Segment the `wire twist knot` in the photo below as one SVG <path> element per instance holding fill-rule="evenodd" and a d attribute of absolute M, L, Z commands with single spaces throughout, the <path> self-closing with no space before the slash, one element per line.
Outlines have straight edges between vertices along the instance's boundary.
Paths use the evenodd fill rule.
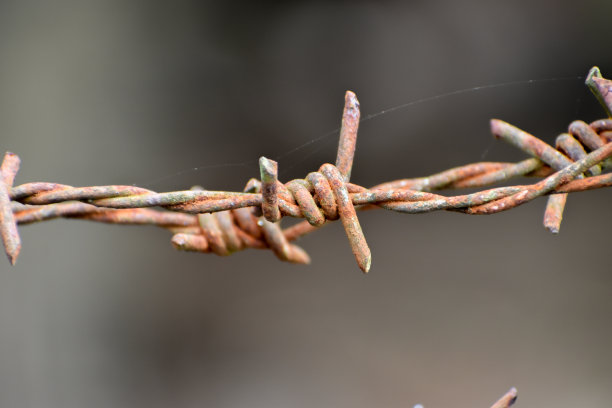
<path fill-rule="evenodd" d="M 517 163 L 481 162 L 453 168 L 431 176 L 391 181 L 368 189 L 350 182 L 360 116 L 359 104 L 354 92 L 346 91 L 336 164 L 326 163 L 303 179 L 296 179 L 284 184 L 278 181 L 278 163 L 264 157 L 260 158 L 260 181 L 252 178 L 242 192 L 208 191 L 199 188 L 183 191 L 160 193 L 134 186 L 106 186 L 74 187 L 62 184 L 38 182 L 12 186 L 21 160 L 14 154 L 7 153 L 0 167 L 0 232 L 9 260 L 14 263 L 22 246 L 16 226 L 60 217 L 81 219 L 118 224 L 150 224 L 160 226 L 173 232 L 172 243 L 176 248 L 189 251 L 210 252 L 224 256 L 246 248 L 270 248 L 280 260 L 306 264 L 310 260 L 305 251 L 291 242 L 337 218 L 341 220 L 359 267 L 366 273 L 371 267 L 371 254 L 356 214 L 357 209 L 379 208 L 412 214 L 441 210 L 455 211 L 470 214 L 491 214 L 510 209 L 543 195 L 550 195 L 544 220 L 545 226 L 552 232 L 558 232 L 568 193 L 612 186 L 612 174 L 603 172 L 612 167 L 612 118 L 598 120 L 589 124 L 581 121 L 571 122 L 567 133 L 561 134 L 553 147 L 526 132 L 500 120 L 494 119 L 490 123 L 493 135 L 514 145 L 529 154 L 530 158 Z M 531 185 L 499 187 L 473 193 L 453 196 L 434 194 L 435 190 L 485 186 L 518 176 L 543 177 L 540 181 Z M 603 78 L 595 66 L 590 72 L 586 82 L 611 116 L 612 107 L 612 81 Z M 290 228 L 281 229 L 279 222 L 284 215 L 306 219 Z"/>

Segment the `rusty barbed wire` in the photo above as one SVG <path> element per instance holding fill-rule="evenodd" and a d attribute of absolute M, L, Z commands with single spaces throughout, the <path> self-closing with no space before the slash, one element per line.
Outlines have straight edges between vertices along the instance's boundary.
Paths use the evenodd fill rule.
<path fill-rule="evenodd" d="M 567 132 L 557 138 L 555 147 L 501 120 L 491 119 L 491 131 L 495 137 L 507 141 L 532 157 L 517 163 L 485 162 L 469 164 L 426 177 L 397 180 L 366 188 L 350 182 L 350 178 L 360 117 L 359 103 L 353 91 L 346 92 L 336 164 L 323 164 L 318 171 L 309 173 L 305 178 L 282 183 L 278 179 L 278 164 L 264 157 L 260 158 L 260 180 L 250 179 L 243 192 L 208 191 L 199 188 L 183 191 L 159 193 L 139 187 L 114 185 L 108 186 L 74 187 L 62 184 L 38 182 L 12 186 L 21 161 L 14 153 L 6 153 L 0 169 L 0 231 L 6 252 L 12 265 L 16 262 L 21 246 L 17 225 L 26 224 L 62 217 L 118 224 L 152 224 L 168 229 L 174 234 L 171 241 L 175 248 L 188 251 L 209 252 L 224 256 L 246 248 L 271 249 L 280 260 L 297 263 L 309 263 L 308 253 L 291 242 L 339 218 L 346 232 L 353 253 L 362 272 L 368 272 L 371 264 L 371 255 L 355 210 L 378 208 L 405 213 L 419 213 L 444 210 L 473 214 L 491 214 L 511 209 L 543 195 L 549 195 L 544 221 L 545 227 L 553 233 L 558 233 L 568 193 L 612 186 L 612 173 L 602 173 L 612 165 L 612 81 L 603 78 L 598 68 L 594 66 L 589 73 L 586 83 L 604 107 L 610 118 L 589 123 L 572 121 Z M 543 178 L 535 184 L 499 187 L 465 195 L 447 196 L 432 193 L 437 190 L 482 187 L 521 176 Z M 286 216 L 306 219 L 290 228 L 281 229 L 280 220 Z"/>

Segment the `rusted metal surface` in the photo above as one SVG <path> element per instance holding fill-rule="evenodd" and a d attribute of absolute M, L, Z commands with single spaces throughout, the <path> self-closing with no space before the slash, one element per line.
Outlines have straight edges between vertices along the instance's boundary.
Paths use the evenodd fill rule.
<path fill-rule="evenodd" d="M 281 216 L 278 200 L 278 181 L 277 177 L 278 173 L 278 166 L 276 162 L 263 157 L 259 159 L 261 178 L 261 185 L 263 200 L 261 208 L 265 218 L 273 222 L 280 221 Z"/>
<path fill-rule="evenodd" d="M 369 271 L 371 264 L 371 254 L 358 220 L 354 206 L 347 189 L 343 181 L 343 177 L 339 170 L 334 166 L 330 164 L 325 164 L 321 166 L 321 171 L 329 182 L 335 197 L 338 208 L 338 213 L 348 238 L 353 253 L 361 270 L 365 273 Z"/>
<path fill-rule="evenodd" d="M 343 177 L 345 182 L 349 182 L 350 178 L 356 145 L 357 134 L 360 117 L 360 106 L 355 94 L 351 91 L 347 91 L 345 95 L 345 104 L 342 118 L 336 166 L 338 170 Z"/>
<path fill-rule="evenodd" d="M 18 156 L 11 152 L 7 152 L 0 167 L 0 235 L 2 238 L 6 253 L 11 264 L 15 264 L 21 248 L 21 240 L 17 228 L 17 223 L 13 211 L 11 202 L 10 191 L 12 186 L 20 164 L 20 160 Z"/>
<path fill-rule="evenodd" d="M 590 150 L 602 149 L 610 140 L 599 134 L 590 126 L 582 121 L 574 121 L 569 125 L 568 132 L 558 136 L 556 140 L 556 149 L 531 135 L 505 122 L 498 120 L 492 120 L 490 126 L 495 137 L 502 139 L 540 160 L 555 170 L 561 170 L 569 166 L 573 161 L 584 159 L 587 155 L 585 147 Z M 544 225 L 551 233 L 558 233 L 560 228 L 564 208 L 567 201 L 567 194 L 552 195 L 548 201 L 544 219 Z M 601 171 L 609 168 L 612 164 L 610 160 L 606 159 L 586 170 L 587 175 L 599 175 Z M 583 175 L 577 175 L 579 179 Z"/>
<path fill-rule="evenodd" d="M 612 118 L 612 81 L 603 78 L 598 67 L 593 67 L 589 72 L 586 81 L 587 86 L 589 87 L 600 103 L 606 110 L 608 116 Z"/>
<path fill-rule="evenodd" d="M 359 104 L 354 93 L 347 91 L 336 164 L 325 164 L 302 179 L 292 180 L 285 184 L 278 181 L 278 163 L 263 157 L 259 160 L 261 181 L 251 178 L 242 192 L 206 191 L 199 189 L 161 193 L 133 186 L 111 186 L 75 187 L 54 183 L 29 183 L 13 187 L 13 181 L 19 165 L 19 158 L 8 152 L 0 169 L 0 230 L 7 255 L 13 264 L 21 246 L 16 224 L 27 224 L 60 217 L 119 224 L 152 224 L 165 228 L 174 234 L 171 241 L 176 248 L 189 251 L 210 252 L 224 256 L 246 248 L 270 249 L 281 260 L 297 263 L 309 263 L 310 257 L 292 241 L 340 218 L 359 268 L 366 273 L 371 267 L 371 254 L 357 216 L 357 211 L 377 208 L 406 213 L 419 213 L 444 210 L 473 214 L 491 214 L 511 209 L 543 195 L 550 195 L 543 223 L 551 232 L 558 232 L 568 193 L 612 186 L 612 173 L 606 173 L 612 162 L 612 119 L 601 119 L 589 124 L 581 121 L 572 121 L 567 132 L 559 136 L 554 147 L 528 133 L 500 120 L 491 120 L 492 134 L 521 149 L 531 157 L 517 163 L 487 162 L 468 164 L 426 177 L 396 180 L 368 188 L 349 182 L 356 144 L 359 119 Z M 490 188 L 475 193 L 451 196 L 437 195 L 436 190 L 482 187 L 509 180 L 515 177 L 533 177 L 541 179 L 534 184 Z M 603 104 L 611 102 L 604 90 L 609 88 L 611 82 L 592 73 L 587 81 Z M 280 219 L 286 216 L 305 218 L 302 222 L 281 230 Z"/>

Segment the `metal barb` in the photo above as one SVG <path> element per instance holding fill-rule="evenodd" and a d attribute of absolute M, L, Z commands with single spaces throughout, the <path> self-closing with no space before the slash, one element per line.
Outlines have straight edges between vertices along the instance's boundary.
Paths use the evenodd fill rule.
<path fill-rule="evenodd" d="M 516 402 L 518 393 L 516 388 L 513 387 L 503 396 L 490 407 L 493 408 L 508 408 L 514 404 Z"/>
<path fill-rule="evenodd" d="M 345 182 L 349 182 L 350 178 L 356 145 L 358 127 L 360 118 L 360 106 L 355 94 L 351 91 L 346 91 L 345 98 L 345 103 L 342 120 L 336 165 Z"/>
<path fill-rule="evenodd" d="M 15 264 L 21 249 L 21 240 L 17 228 L 17 224 L 13 212 L 11 204 L 10 191 L 20 164 L 20 160 L 18 156 L 10 152 L 6 152 L 4 159 L 0 167 L 0 232 L 5 250 L 11 264 Z"/>
<path fill-rule="evenodd" d="M 491 122 L 491 130 L 494 136 L 506 141 L 546 164 L 555 170 L 560 171 L 569 166 L 575 161 L 584 159 L 587 155 L 584 147 L 590 150 L 602 149 L 611 139 L 603 134 L 599 134 L 589 125 L 582 121 L 574 121 L 569 125 L 568 132 L 558 136 L 556 140 L 556 149 L 528 133 L 500 120 L 494 119 Z M 567 201 L 567 194 L 556 194 L 549 197 L 544 217 L 544 225 L 546 229 L 555 234 L 559 232 L 565 205 Z M 610 160 L 605 159 L 586 169 L 588 175 L 598 175 L 603 170 L 610 168 L 612 164 Z M 584 178 L 580 172 L 575 177 Z"/>
<path fill-rule="evenodd" d="M 585 82 L 586 84 L 596 97 L 607 113 L 608 117 L 612 118 L 612 81 L 607 79 L 603 78 L 599 69 L 596 65 L 589 72 Z"/>
<path fill-rule="evenodd" d="M 277 222 L 282 218 L 278 203 L 278 177 L 278 167 L 277 162 L 261 157 L 259 161 L 261 177 L 263 201 L 261 205 L 261 208 L 265 218 L 271 222 Z"/>
<path fill-rule="evenodd" d="M 12 264 L 16 261 L 21 245 L 17 226 L 62 217 L 117 224 L 156 225 L 173 232 L 172 243 L 177 249 L 226 255 L 248 248 L 270 249 L 281 260 L 296 263 L 309 263 L 310 259 L 305 251 L 291 242 L 340 217 L 359 267 L 366 273 L 371 267 L 371 254 L 355 211 L 377 208 L 412 214 L 443 210 L 472 214 L 491 214 L 511 209 L 543 195 L 550 195 L 544 219 L 545 227 L 556 233 L 559 229 L 567 194 L 612 186 L 612 173 L 606 173 L 612 166 L 612 118 L 602 119 L 589 123 L 573 121 L 566 132 L 559 136 L 554 147 L 507 123 L 496 119 L 490 121 L 493 135 L 510 143 L 532 156 L 518 163 L 488 162 L 475 163 L 450 169 L 430 176 L 386 182 L 369 189 L 349 182 L 355 150 L 359 120 L 359 103 L 354 93 L 347 91 L 345 101 L 336 165 L 327 163 L 305 177 L 284 184 L 278 181 L 278 163 L 263 157 L 259 159 L 261 181 L 251 178 L 242 192 L 208 191 L 198 189 L 161 193 L 133 186 L 107 186 L 75 187 L 54 183 L 28 183 L 13 187 L 13 182 L 19 166 L 19 157 L 8 152 L 0 168 L 0 230 L 5 250 Z M 510 180 L 515 177 L 535 177 L 541 180 L 533 184 L 491 188 L 470 194 L 445 196 L 433 192 L 443 189 L 478 188 Z M 609 110 L 610 81 L 603 78 L 595 67 L 586 82 Z M 287 215 L 306 220 L 282 230 L 280 220 Z"/>

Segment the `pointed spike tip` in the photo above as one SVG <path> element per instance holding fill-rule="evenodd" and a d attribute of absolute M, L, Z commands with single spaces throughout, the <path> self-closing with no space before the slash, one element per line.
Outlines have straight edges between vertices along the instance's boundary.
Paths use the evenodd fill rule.
<path fill-rule="evenodd" d="M 265 182 L 275 180 L 277 179 L 278 166 L 277 162 L 269 159 L 263 156 L 259 158 L 259 163 L 261 174 L 262 182 Z"/>
<path fill-rule="evenodd" d="M 357 99 L 356 95 L 353 91 L 349 90 L 347 90 L 345 94 L 345 106 L 348 108 L 352 109 L 359 108 L 359 103 Z"/>
<path fill-rule="evenodd" d="M 290 244 L 292 249 L 291 249 L 293 257 L 292 258 L 291 262 L 298 264 L 304 264 L 306 265 L 311 263 L 311 261 L 310 257 L 306 251 L 300 247 L 299 246 Z"/>
<path fill-rule="evenodd" d="M 600 78 L 602 77 L 600 69 L 596 66 L 593 66 L 589 71 L 589 72 L 585 81 L 585 84 L 589 85 L 592 81 L 593 77 L 597 77 Z"/>
<path fill-rule="evenodd" d="M 514 404 L 516 402 L 518 393 L 517 388 L 513 387 L 497 401 L 490 407 L 493 408 L 508 408 Z"/>
<path fill-rule="evenodd" d="M 499 139 L 502 132 L 503 127 L 508 123 L 498 119 L 491 119 L 490 122 L 490 130 L 493 135 L 496 139 Z"/>
<path fill-rule="evenodd" d="M 346 91 L 344 108 L 342 118 L 336 163 L 336 166 L 342 175 L 345 182 L 349 182 L 356 146 L 357 135 L 360 119 L 360 105 L 355 94 L 351 91 Z"/>
<path fill-rule="evenodd" d="M 9 253 L 7 250 L 7 255 L 12 266 L 14 266 L 16 263 L 20 252 L 21 246 L 22 245 L 19 245 L 13 250 Z"/>
<path fill-rule="evenodd" d="M 368 254 L 361 262 L 357 262 L 359 263 L 360 270 L 361 269 L 365 275 L 366 274 L 369 272 L 371 265 L 371 254 Z"/>
<path fill-rule="evenodd" d="M 598 67 L 594 65 L 589 72 L 585 81 L 585 83 L 600 103 L 606 112 L 608 116 L 612 118 L 612 81 L 603 77 Z"/>

